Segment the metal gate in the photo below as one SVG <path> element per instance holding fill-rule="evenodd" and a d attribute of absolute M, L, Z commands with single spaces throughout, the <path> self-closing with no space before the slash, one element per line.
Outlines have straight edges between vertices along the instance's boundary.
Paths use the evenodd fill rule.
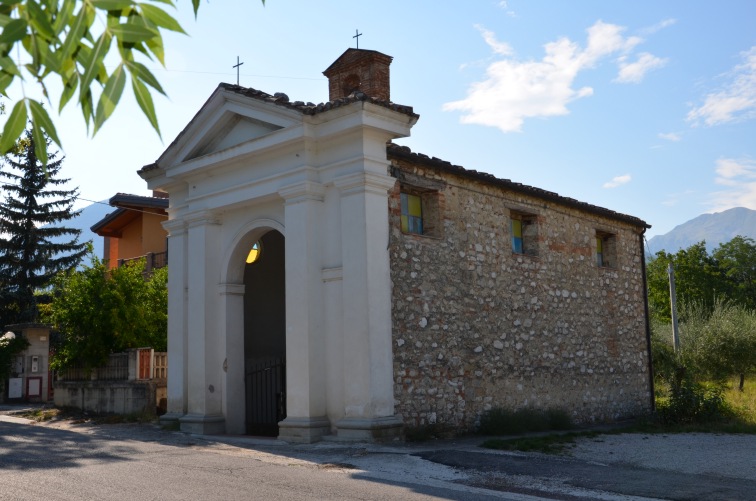
<path fill-rule="evenodd" d="M 272 436 L 278 436 L 278 422 L 286 418 L 285 375 L 285 363 L 283 358 L 273 358 L 262 360 L 248 360 L 245 369 L 246 405 L 246 422 L 247 434 L 253 435 Z"/>

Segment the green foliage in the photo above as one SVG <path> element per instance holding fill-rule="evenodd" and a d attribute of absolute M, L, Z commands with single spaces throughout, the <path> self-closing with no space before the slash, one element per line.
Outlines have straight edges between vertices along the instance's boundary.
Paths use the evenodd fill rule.
<path fill-rule="evenodd" d="M 24 338 L 19 336 L 11 339 L 6 337 L 0 336 L 0 383 L 9 375 L 12 364 L 16 356 L 25 350 L 29 346 L 29 342 Z"/>
<path fill-rule="evenodd" d="M 137 60 L 137 56 L 149 61 L 156 60 L 165 66 L 163 36 L 165 31 L 183 33 L 182 27 L 162 6 L 177 7 L 177 0 L 149 0 L 142 2 L 131 0 L 4 0 L 0 5 L 0 93 L 4 96 L 15 81 L 33 82 L 39 86 L 49 103 L 51 98 L 47 83 L 54 76 L 61 79 L 62 90 L 58 99 L 58 111 L 62 110 L 78 92 L 77 100 L 87 127 L 93 126 L 93 134 L 99 130 L 118 105 L 128 76 L 140 108 L 158 133 L 159 129 L 150 89 L 164 95 L 161 85 L 145 65 Z M 31 120 L 34 129 L 40 134 L 35 145 L 37 158 L 46 159 L 47 142 L 39 140 L 44 132 L 61 147 L 52 119 L 39 101 L 30 98 L 25 96 L 16 101 L 9 115 L 0 140 L 0 153 L 8 153 L 22 133 L 27 120 Z M 113 54 L 114 46 L 119 62 L 110 73 L 105 64 L 106 57 Z M 195 16 L 201 0 L 191 0 Z M 19 67 L 18 60 L 29 61 Z"/>
<path fill-rule="evenodd" d="M 647 264 L 647 275 L 649 306 L 654 317 L 664 321 L 669 321 L 671 317 L 669 285 L 667 267 L 670 262 L 674 264 L 677 299 L 679 304 L 697 304 L 703 306 L 707 312 L 713 311 L 715 304 L 718 300 L 724 300 L 751 310 L 756 310 L 756 242 L 752 239 L 736 235 L 731 241 L 721 244 L 709 256 L 705 247 L 705 242 L 700 242 L 672 255 L 660 250 Z"/>
<path fill-rule="evenodd" d="M 697 424 L 726 420 L 732 413 L 723 396 L 725 384 L 732 375 L 740 375 L 741 388 L 746 374 L 756 373 L 756 314 L 741 306 L 716 301 L 711 312 L 707 306 L 697 303 L 682 306 L 681 317 L 685 319 L 680 324 L 680 350 L 676 354 L 672 348 L 671 333 L 672 326 L 658 321 L 652 323 L 652 354 L 657 392 L 657 407 L 658 415 L 663 424 Z"/>
<path fill-rule="evenodd" d="M 686 249 L 682 249 L 675 254 L 669 254 L 663 251 L 658 252 L 647 264 L 647 278 L 649 305 L 652 312 L 657 318 L 670 321 L 671 315 L 668 268 L 669 263 L 674 263 L 677 302 L 683 304 L 699 303 L 711 310 L 718 297 L 725 296 L 730 287 L 716 259 L 708 255 L 705 246 L 705 242 L 699 242 Z"/>
<path fill-rule="evenodd" d="M 657 414 L 662 424 L 668 425 L 707 423 L 722 421 L 731 414 L 723 396 L 724 388 L 718 385 L 707 385 L 693 381 L 689 378 L 684 378 L 680 385 L 671 387 L 668 398 L 657 400 Z"/>
<path fill-rule="evenodd" d="M 0 177 L 8 181 L 1 186 L 5 196 L 0 205 L 0 283 L 2 287 L 0 294 L 0 325 L 36 321 L 38 317 L 36 292 L 47 287 L 58 272 L 75 268 L 86 253 L 88 244 L 78 242 L 80 230 L 64 226 L 65 222 L 79 215 L 72 208 L 78 194 L 76 190 L 65 190 L 60 187 L 69 180 L 59 177 L 63 159 L 56 159 L 57 153 L 52 153 L 43 161 L 37 157 L 37 141 L 50 142 L 46 136 L 38 138 L 37 129 L 27 129 L 24 139 L 19 144 L 17 150 L 5 157 L 4 162 L 8 168 L 0 171 Z"/>
<path fill-rule="evenodd" d="M 756 243 L 753 239 L 737 236 L 728 242 L 721 244 L 713 251 L 713 257 L 730 285 L 726 296 L 735 303 L 751 310 L 756 310 Z"/>
<path fill-rule="evenodd" d="M 48 319 L 62 334 L 62 339 L 56 350 L 51 364 L 55 369 L 76 365 L 88 368 L 97 367 L 106 361 L 109 354 L 132 348 L 149 346 L 158 351 L 165 351 L 167 343 L 167 268 L 156 269 L 150 276 L 144 277 L 144 260 L 130 262 L 121 267 L 110 269 L 93 255 L 91 265 L 80 270 L 59 275 L 54 284 Z"/>
<path fill-rule="evenodd" d="M 478 432 L 485 435 L 501 435 L 554 430 L 565 430 L 573 428 L 573 424 L 568 413 L 559 409 L 521 409 L 514 411 L 501 408 L 494 408 L 484 413 L 481 418 Z"/>

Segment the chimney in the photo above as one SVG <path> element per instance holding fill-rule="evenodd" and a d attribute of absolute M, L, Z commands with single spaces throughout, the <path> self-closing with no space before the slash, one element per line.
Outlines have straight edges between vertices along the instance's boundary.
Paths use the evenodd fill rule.
<path fill-rule="evenodd" d="M 322 73 L 329 79 L 329 100 L 333 101 L 348 96 L 355 91 L 359 91 L 374 99 L 390 102 L 390 74 L 389 67 L 393 58 L 389 56 L 376 51 L 350 48 L 345 52 Z"/>

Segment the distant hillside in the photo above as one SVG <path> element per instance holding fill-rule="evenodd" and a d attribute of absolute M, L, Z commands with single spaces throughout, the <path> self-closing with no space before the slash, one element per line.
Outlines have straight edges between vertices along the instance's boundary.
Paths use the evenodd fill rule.
<path fill-rule="evenodd" d="M 90 228 L 109 213 L 116 209 L 109 206 L 106 200 L 101 203 L 94 203 L 86 207 L 82 208 L 79 216 L 67 222 L 68 226 L 82 230 L 80 241 L 92 240 L 94 247 L 95 255 L 102 259 L 103 255 L 103 238 L 91 232 Z"/>
<path fill-rule="evenodd" d="M 91 240 L 93 244 L 95 255 L 102 259 L 103 255 L 103 238 L 93 233 L 89 228 L 115 209 L 107 204 L 107 200 L 102 203 L 94 203 L 81 209 L 78 216 L 61 224 L 67 227 L 82 230 L 78 241 L 83 242 Z M 70 237 L 68 236 L 57 239 L 61 241 L 68 241 Z M 83 264 L 89 264 L 87 259 Z"/>
<path fill-rule="evenodd" d="M 654 254 L 663 249 L 669 253 L 674 253 L 701 241 L 706 241 L 706 249 L 710 252 L 717 247 L 720 243 L 724 243 L 739 235 L 756 239 L 756 211 L 745 208 L 739 207 L 717 213 L 701 215 L 676 227 L 666 234 L 653 237 L 648 242 L 647 253 Z"/>

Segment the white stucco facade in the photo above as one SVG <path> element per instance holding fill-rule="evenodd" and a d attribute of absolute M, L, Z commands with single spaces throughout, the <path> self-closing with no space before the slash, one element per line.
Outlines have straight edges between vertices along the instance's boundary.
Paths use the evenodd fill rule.
<path fill-rule="evenodd" d="M 363 97 L 343 100 L 339 105 L 309 113 L 305 107 L 235 86 L 221 85 L 156 163 L 139 171 L 150 187 L 170 195 L 169 220 L 164 224 L 169 233 L 168 413 L 163 419 L 178 419 L 182 430 L 200 433 L 244 434 L 245 412 L 244 369 L 244 259 L 251 246 L 268 231 L 275 230 L 285 236 L 286 344 L 286 419 L 279 423 L 280 439 L 310 442 L 330 433 L 342 439 L 362 439 L 380 436 L 401 426 L 394 414 L 391 330 L 391 283 L 389 274 L 387 196 L 396 181 L 387 174 L 386 142 L 408 134 L 418 117 L 405 108 L 388 106 Z"/>

